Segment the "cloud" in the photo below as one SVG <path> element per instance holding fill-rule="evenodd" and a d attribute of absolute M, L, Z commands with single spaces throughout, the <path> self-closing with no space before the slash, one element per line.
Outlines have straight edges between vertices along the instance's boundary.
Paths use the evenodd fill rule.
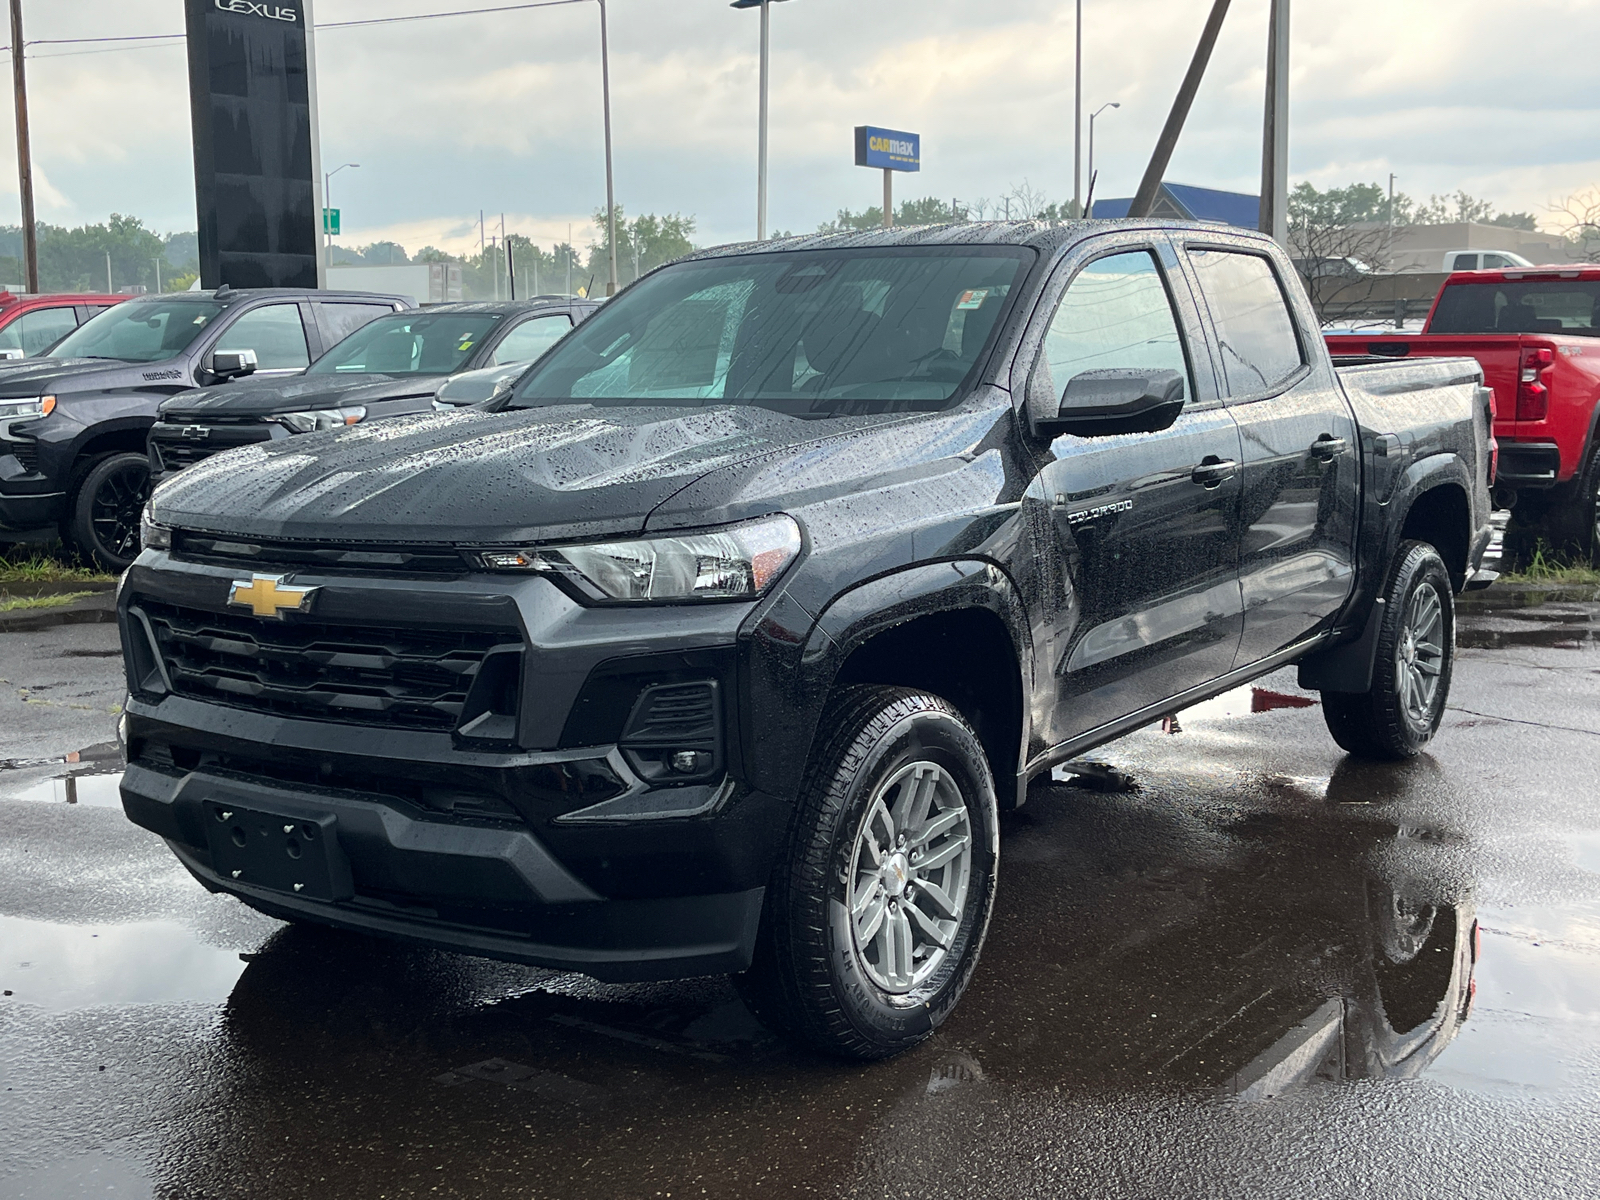
<path fill-rule="evenodd" d="M 337 180 L 336 196 L 351 238 L 466 247 L 478 209 L 507 212 L 543 243 L 563 238 L 569 218 L 581 229 L 604 199 L 597 6 L 570 7 L 322 31 L 317 41 L 322 141 L 327 161 L 363 163 Z M 1327 185 L 1397 176 L 1414 197 L 1466 188 L 1506 208 L 1535 210 L 1600 181 L 1589 132 L 1600 122 L 1600 82 L 1580 55 L 1543 55 L 1530 82 L 1528 57 L 1552 38 L 1578 46 L 1600 38 L 1600 7 L 1588 0 L 1348 0 L 1338 5 L 1297 5 L 1292 33 L 1291 176 Z M 851 162 L 851 127 L 868 122 L 922 132 L 925 170 L 898 185 L 899 196 L 995 197 L 1026 177 L 1054 198 L 1072 195 L 1073 6 L 1056 0 L 873 0 L 800 0 L 773 9 L 772 226 L 808 230 L 841 208 L 875 204 L 881 184 Z M 616 188 L 627 211 L 694 213 L 704 242 L 748 237 L 754 226 L 757 18 L 716 0 L 610 0 Z M 138 213 L 159 229 L 195 227 L 185 53 L 171 47 L 30 61 L 35 158 L 58 190 L 38 202 L 46 220 L 99 220 L 111 211 Z M 1132 192 L 1190 57 L 1207 7 L 1189 0 L 1085 0 L 1085 109 L 1119 101 L 1096 125 L 1102 197 Z M 1234 5 L 1168 177 L 1252 192 L 1258 185 L 1267 6 Z M 29 7 L 29 38 L 172 32 L 181 16 L 170 0 L 77 0 Z M 440 9 L 445 0 L 315 0 L 321 22 Z M 0 125 L 10 126 L 9 96 L 0 96 Z M 1530 54 L 1493 52 L 1530 44 Z"/>

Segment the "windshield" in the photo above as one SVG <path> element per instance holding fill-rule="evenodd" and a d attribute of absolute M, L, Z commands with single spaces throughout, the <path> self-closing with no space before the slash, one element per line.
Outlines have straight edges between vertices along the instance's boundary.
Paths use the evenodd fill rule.
<path fill-rule="evenodd" d="M 542 358 L 517 388 L 512 406 L 668 404 L 695 407 L 718 404 L 749 404 L 808 418 L 939 408 L 949 401 L 972 372 L 1007 307 L 1034 252 L 1017 248 L 949 247 L 763 254 L 680 264 L 650 276 L 598 311 Z"/>
<path fill-rule="evenodd" d="M 444 313 L 426 314 L 414 312 L 376 319 L 340 341 L 310 367 L 306 374 L 375 373 L 394 375 L 449 374 L 458 371 L 501 317 L 497 314 L 477 313 Z"/>
<path fill-rule="evenodd" d="M 1523 333 L 1552 333 L 1582 336 L 1600 336 L 1597 308 L 1600 304 L 1600 280 L 1552 280 L 1538 280 L 1452 284 L 1443 289 L 1427 332 L 1442 334 Z"/>
<path fill-rule="evenodd" d="M 99 313 L 56 344 L 45 356 L 53 358 L 101 358 L 139 362 L 153 362 L 171 359 L 185 350 L 223 309 L 224 305 L 208 300 L 151 300 L 125 302 Z"/>

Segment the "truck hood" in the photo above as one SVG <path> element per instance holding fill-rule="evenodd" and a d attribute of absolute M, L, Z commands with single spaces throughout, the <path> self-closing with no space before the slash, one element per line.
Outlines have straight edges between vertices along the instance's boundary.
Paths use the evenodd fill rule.
<path fill-rule="evenodd" d="M 257 538 L 375 543 L 522 543 L 639 533 L 653 509 L 689 484 L 717 468 L 900 424 L 911 418 L 902 414 L 809 421 L 756 408 L 732 406 L 687 410 L 675 407 L 600 408 L 573 405 L 496 414 L 473 410 L 399 418 L 241 448 L 190 467 L 159 487 L 152 501 L 155 520 L 175 527 Z"/>
<path fill-rule="evenodd" d="M 125 361 L 87 358 L 67 359 L 35 358 L 7 362 L 0 371 L 0 399 L 48 394 L 106 390 L 116 388 L 139 388 L 185 381 L 189 378 L 178 360 L 149 363 L 130 363 Z"/>
<path fill-rule="evenodd" d="M 248 377 L 224 385 L 179 393 L 163 403 L 160 410 L 163 419 L 204 419 L 209 416 L 246 416 L 350 406 L 388 400 L 432 396 L 446 377 L 442 375 L 397 376 L 361 373 L 345 375 L 301 375 L 257 379 Z"/>

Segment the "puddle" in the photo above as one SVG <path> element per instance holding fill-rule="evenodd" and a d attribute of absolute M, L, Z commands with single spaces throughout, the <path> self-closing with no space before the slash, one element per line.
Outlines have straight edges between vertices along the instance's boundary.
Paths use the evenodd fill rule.
<path fill-rule="evenodd" d="M 1600 644 L 1600 628 L 1575 628 L 1559 625 L 1528 629 L 1481 629 L 1464 623 L 1457 628 L 1457 645 L 1463 649 L 1501 649 L 1517 647 L 1526 647 L 1581 650 Z"/>
<path fill-rule="evenodd" d="M 1258 686 L 1248 685 L 1224 693 L 1212 699 L 1181 710 L 1180 720 L 1208 720 L 1235 717 L 1287 709 L 1313 707 L 1319 702 L 1312 696 L 1292 694 Z"/>
<path fill-rule="evenodd" d="M 219 1003 L 229 995 L 246 965 L 236 952 L 202 944 L 188 928 L 170 920 L 95 926 L 65 925 L 0 915 L 0 988 L 9 994 L 0 997 L 0 1003 L 35 1005 L 55 1012 L 89 1007 L 181 1003 Z"/>
<path fill-rule="evenodd" d="M 121 808 L 120 787 L 121 771 L 113 773 L 91 774 L 77 774 L 43 780 L 12 796 L 5 797 L 6 800 L 74 804 L 94 807 Z"/>

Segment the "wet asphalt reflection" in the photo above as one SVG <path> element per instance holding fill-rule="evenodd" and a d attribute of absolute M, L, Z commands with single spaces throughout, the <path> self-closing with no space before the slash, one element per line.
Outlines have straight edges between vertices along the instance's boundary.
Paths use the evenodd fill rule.
<path fill-rule="evenodd" d="M 1290 671 L 1180 714 L 1177 733 L 1146 729 L 1040 786 L 1003 827 L 1001 892 L 981 968 L 957 1012 L 928 1044 L 887 1064 L 845 1065 L 799 1052 L 757 1025 L 724 978 L 628 987 L 273 921 L 199 889 L 156 843 L 105 802 L 116 775 L 43 764 L 0 772 L 0 1197 L 111 1196 L 1302 1196 L 1581 1195 L 1600 1180 L 1600 823 L 1593 798 L 1600 753 L 1600 659 L 1592 636 L 1518 640 L 1509 634 L 1593 631 L 1596 604 L 1575 598 L 1464 614 L 1453 711 L 1432 755 L 1397 768 L 1343 760 Z"/>

